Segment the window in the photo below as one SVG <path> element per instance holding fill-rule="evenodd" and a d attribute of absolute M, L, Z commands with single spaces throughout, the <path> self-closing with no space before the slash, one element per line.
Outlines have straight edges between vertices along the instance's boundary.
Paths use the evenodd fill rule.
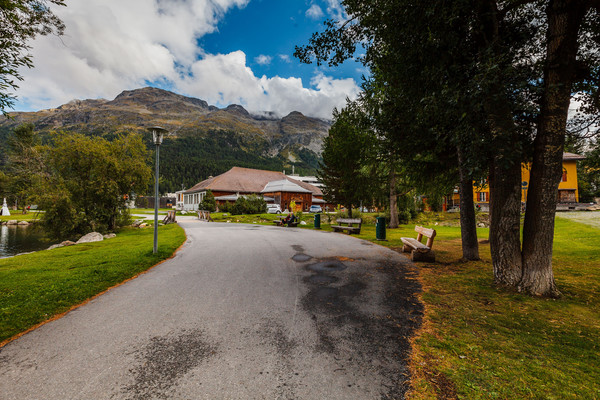
<path fill-rule="evenodd" d="M 488 200 L 487 192 L 479 192 L 478 195 L 478 201 L 481 202 L 487 202 Z"/>
<path fill-rule="evenodd" d="M 567 180 L 567 172 L 566 168 L 563 167 L 563 171 L 562 175 L 561 182 L 566 182 Z"/>

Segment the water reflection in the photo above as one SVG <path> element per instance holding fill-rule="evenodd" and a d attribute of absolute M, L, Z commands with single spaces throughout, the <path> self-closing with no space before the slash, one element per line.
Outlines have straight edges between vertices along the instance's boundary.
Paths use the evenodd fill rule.
<path fill-rule="evenodd" d="M 42 250 L 48 248 L 52 243 L 47 240 L 42 230 L 32 226 L 12 225 L 0 225 L 0 258 L 10 257 L 17 254 Z"/>

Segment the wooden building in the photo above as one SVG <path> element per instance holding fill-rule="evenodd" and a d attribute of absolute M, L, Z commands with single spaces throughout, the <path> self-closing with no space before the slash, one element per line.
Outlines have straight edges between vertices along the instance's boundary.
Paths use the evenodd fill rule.
<path fill-rule="evenodd" d="M 200 182 L 191 188 L 183 192 L 183 210 L 197 210 L 205 195 L 207 190 L 211 190 L 218 205 L 222 205 L 226 202 L 235 202 L 239 196 L 255 194 L 263 196 L 268 203 L 279 204 L 282 210 L 289 208 L 291 202 L 294 201 L 301 211 L 308 211 L 311 205 L 324 203 L 322 191 L 316 186 L 290 178 L 281 172 L 261 170 L 237 167 L 233 167 L 227 172 Z"/>
<path fill-rule="evenodd" d="M 577 173 L 577 162 L 586 158 L 583 156 L 571 153 L 563 153 L 563 173 L 559 184 L 557 196 L 558 196 L 558 203 L 578 203 L 579 199 Z M 475 185 L 473 189 L 474 203 L 483 211 L 488 211 L 490 198 L 489 188 L 486 180 Z M 521 173 L 521 201 L 526 204 L 530 175 L 531 164 L 522 164 Z M 444 208 L 451 208 L 459 205 L 460 195 L 457 190 L 451 196 L 447 196 L 445 200 Z"/>

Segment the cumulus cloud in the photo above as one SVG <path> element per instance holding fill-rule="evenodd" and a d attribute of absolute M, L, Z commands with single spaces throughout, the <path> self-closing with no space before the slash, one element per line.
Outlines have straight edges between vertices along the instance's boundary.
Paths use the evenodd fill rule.
<path fill-rule="evenodd" d="M 291 60 L 289 55 L 283 54 L 281 54 L 278 56 L 280 60 L 286 63 L 291 63 Z"/>
<path fill-rule="evenodd" d="M 262 55 L 262 54 L 257 57 L 256 56 L 254 60 L 257 64 L 262 65 L 267 65 L 271 63 L 272 59 L 272 57 L 267 55 Z"/>
<path fill-rule="evenodd" d="M 227 54 L 208 55 L 193 64 L 190 75 L 178 83 L 177 89 L 182 92 L 193 94 L 201 92 L 204 99 L 212 104 L 241 104 L 252 112 L 271 111 L 282 116 L 294 110 L 299 111 L 307 115 L 323 118 L 330 118 L 334 107 L 343 107 L 346 97 L 356 98 L 360 90 L 353 79 L 334 79 L 321 73 L 314 76 L 310 83 L 316 89 L 306 88 L 300 78 L 284 78 L 276 76 L 271 78 L 264 76 L 258 78 L 246 64 L 246 56 L 241 50 Z"/>
<path fill-rule="evenodd" d="M 321 19 L 324 15 L 324 14 L 320 6 L 316 4 L 312 4 L 310 8 L 306 11 L 305 15 L 309 18 L 316 20 Z"/>
<path fill-rule="evenodd" d="M 31 110 L 55 107 L 73 99 L 100 98 L 112 99 L 122 91 L 154 84 L 222 106 L 237 102 L 255 111 L 273 111 L 284 114 L 297 109 L 305 114 L 329 118 L 333 107 L 342 105 L 346 96 L 355 96 L 359 89 L 353 80 L 336 80 L 318 74 L 310 83 L 314 88 L 306 88 L 298 78 L 256 77 L 247 63 L 246 56 L 241 50 L 225 54 L 206 54 L 198 45 L 198 39 L 216 30 L 218 22 L 234 7 L 243 8 L 249 0 L 129 0 L 87 0 L 68 4 L 55 10 L 68 27 L 63 37 L 47 36 L 38 38 L 32 43 L 35 68 L 21 70 L 24 79 L 17 93 L 21 105 Z M 272 62 L 271 56 L 259 56 L 254 61 L 260 65 Z"/>

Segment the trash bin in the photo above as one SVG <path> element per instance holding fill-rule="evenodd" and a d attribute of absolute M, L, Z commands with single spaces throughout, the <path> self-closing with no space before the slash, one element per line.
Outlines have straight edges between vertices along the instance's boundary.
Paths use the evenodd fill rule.
<path fill-rule="evenodd" d="M 314 215 L 314 228 L 317 229 L 321 229 L 320 225 L 321 219 L 321 215 L 318 213 Z"/>
<path fill-rule="evenodd" d="M 376 220 L 376 239 L 379 240 L 386 240 L 386 218 L 384 217 L 377 217 Z"/>

